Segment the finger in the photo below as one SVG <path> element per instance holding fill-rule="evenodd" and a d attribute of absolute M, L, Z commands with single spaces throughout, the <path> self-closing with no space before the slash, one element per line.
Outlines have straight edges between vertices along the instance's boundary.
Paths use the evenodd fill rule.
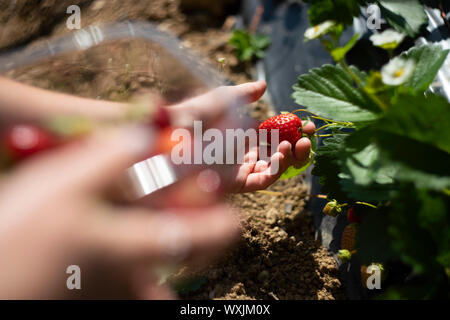
<path fill-rule="evenodd" d="M 142 127 L 128 127 L 115 130 L 98 132 L 82 141 L 77 141 L 58 149 L 37 156 L 20 168 L 15 176 L 15 182 L 27 185 L 34 185 L 40 181 L 45 181 L 45 188 L 67 192 L 71 191 L 88 193 L 94 189 L 103 187 L 112 181 L 128 167 L 146 157 L 151 150 L 152 142 L 154 138 L 150 129 Z"/>
<path fill-rule="evenodd" d="M 256 101 L 260 99 L 265 92 L 267 88 L 267 83 L 261 79 L 260 81 L 252 82 L 247 83 L 235 86 L 223 87 L 223 93 L 227 93 L 235 97 L 236 99 L 243 100 L 247 103 L 251 103 Z"/>
<path fill-rule="evenodd" d="M 281 167 L 287 167 L 289 162 L 294 162 L 293 157 L 292 148 L 291 144 L 287 141 L 282 141 L 279 145 L 277 149 L 277 152 L 281 153 L 283 156 L 282 160 Z M 262 172 L 269 168 L 271 159 L 266 160 L 259 160 L 254 169 L 253 172 Z M 270 154 L 271 150 L 271 146 L 267 146 L 267 149 L 266 154 Z M 259 149 L 260 151 L 264 146 Z"/>
<path fill-rule="evenodd" d="M 287 165 L 287 160 L 285 156 L 280 152 L 276 152 L 271 158 L 270 164 L 268 166 L 264 171 L 259 172 L 255 172 L 249 175 L 243 187 L 241 192 L 251 192 L 259 190 L 265 189 L 278 180 L 281 175 L 285 170 Z"/>
<path fill-rule="evenodd" d="M 296 143 L 295 148 L 295 163 L 298 167 L 298 165 L 302 166 L 303 165 L 308 161 L 311 149 L 311 141 L 307 138 L 302 138 Z"/>
<path fill-rule="evenodd" d="M 267 161 L 263 160 L 258 160 L 254 168 L 253 172 L 261 172 L 265 171 L 269 167 L 269 163 Z"/>
<path fill-rule="evenodd" d="M 244 161 L 244 163 L 238 167 L 235 180 L 236 181 L 234 190 L 230 190 L 233 192 L 239 192 L 242 188 L 249 174 L 251 174 L 254 170 L 257 162 L 258 156 L 258 149 L 257 147 L 250 150 L 249 151 L 246 155 Z"/>
<path fill-rule="evenodd" d="M 1 100 L 0 109 L 0 113 L 6 117 L 0 117 L 0 123 L 4 123 L 6 120 L 11 122 L 24 121 L 30 121 L 32 122 L 45 120 L 59 116 L 79 116 L 97 120 L 102 120 L 119 119 L 124 116 L 129 108 L 127 104 L 78 97 L 66 94 L 53 92 L 30 86 L 2 77 L 0 77 L 0 94 Z"/>
<path fill-rule="evenodd" d="M 304 133 L 311 136 L 312 135 L 315 133 L 316 128 L 315 124 L 311 121 L 303 121 L 303 127 L 302 129 L 303 133 Z"/>
<path fill-rule="evenodd" d="M 278 147 L 278 152 L 282 153 L 284 156 L 283 162 L 284 161 L 286 162 L 284 163 L 283 163 L 283 167 L 287 167 L 293 163 L 294 163 L 294 155 L 292 151 L 292 144 L 287 141 L 282 141 Z"/>
<path fill-rule="evenodd" d="M 128 209 L 102 223 L 97 223 L 90 242 L 96 244 L 98 249 L 124 259 L 135 259 L 151 263 L 172 262 L 178 262 L 192 255 L 211 250 L 219 251 L 228 245 L 235 237 L 239 229 L 237 220 L 227 206 L 217 206 L 201 209 L 195 209 L 195 212 L 183 211 L 152 214 L 144 209 Z"/>
<path fill-rule="evenodd" d="M 171 118 L 175 120 L 179 119 L 180 112 L 184 114 L 187 109 L 190 119 L 184 119 L 185 122 L 201 119 L 207 120 L 216 119 L 220 116 L 232 105 L 237 103 L 244 104 L 254 102 L 261 98 L 267 87 L 266 81 L 258 81 L 256 82 L 246 83 L 241 85 L 220 87 L 202 95 L 195 97 L 176 105 L 168 107 Z"/>

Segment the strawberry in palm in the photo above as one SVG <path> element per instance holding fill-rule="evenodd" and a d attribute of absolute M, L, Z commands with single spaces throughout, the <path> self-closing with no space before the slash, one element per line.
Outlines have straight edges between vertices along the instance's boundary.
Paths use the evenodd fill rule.
<path fill-rule="evenodd" d="M 294 148 L 296 143 L 302 136 L 302 122 L 300 118 L 296 115 L 291 113 L 284 113 L 286 114 L 281 114 L 268 119 L 262 123 L 259 127 L 260 130 L 267 130 L 267 142 L 270 143 L 271 139 L 271 130 L 278 129 L 279 131 L 279 144 L 283 141 L 289 141 Z"/>

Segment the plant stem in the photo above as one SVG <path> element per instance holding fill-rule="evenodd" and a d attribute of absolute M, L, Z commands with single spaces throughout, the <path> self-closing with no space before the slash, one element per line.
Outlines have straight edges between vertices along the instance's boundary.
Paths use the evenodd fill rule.
<path fill-rule="evenodd" d="M 278 196 L 283 196 L 283 193 L 279 192 L 270 191 L 266 190 L 258 190 L 257 193 L 265 194 L 269 195 Z"/>
<path fill-rule="evenodd" d="M 315 131 L 316 133 L 331 126 L 335 125 L 334 123 L 331 123 L 327 124 L 315 130 L 317 131 Z"/>
<path fill-rule="evenodd" d="M 364 205 L 369 207 L 377 209 L 377 206 L 373 205 L 369 203 L 363 202 L 358 202 L 360 201 L 356 202 L 356 204 Z"/>
<path fill-rule="evenodd" d="M 326 134 L 322 135 L 314 135 L 317 137 L 329 137 L 334 135 L 332 134 Z"/>
<path fill-rule="evenodd" d="M 310 194 L 312 195 L 308 195 L 308 197 L 315 198 L 326 199 L 328 198 L 327 195 L 319 194 Z"/>

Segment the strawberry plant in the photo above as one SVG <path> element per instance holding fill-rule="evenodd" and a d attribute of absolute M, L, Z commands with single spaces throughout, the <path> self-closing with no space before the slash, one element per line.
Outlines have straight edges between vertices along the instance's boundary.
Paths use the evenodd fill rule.
<path fill-rule="evenodd" d="M 336 209 L 349 205 L 348 220 L 359 223 L 355 246 L 355 254 L 361 265 L 398 263 L 407 265 L 417 280 L 412 284 L 393 285 L 383 289 L 384 298 L 449 298 L 450 253 L 450 104 L 445 98 L 428 90 L 447 57 L 449 51 L 436 44 L 415 47 L 394 57 L 394 51 L 406 36 L 413 37 L 418 35 L 428 20 L 423 8 L 418 0 L 390 1 L 386 0 L 374 1 L 350 0 L 340 1 L 310 0 L 309 14 L 312 27 L 305 32 L 306 41 L 320 40 L 335 62 L 310 70 L 308 74 L 300 75 L 294 87 L 293 98 L 313 118 L 324 123 L 318 130 L 323 139 L 318 147 L 313 147 L 313 175 L 318 176 L 323 191 Z M 375 34 L 371 39 L 373 44 L 388 51 L 392 59 L 379 70 L 362 71 L 346 62 L 346 55 L 357 42 L 357 34 L 345 45 L 340 44 L 342 32 L 367 2 L 377 2 L 385 18 L 392 28 L 388 32 Z M 338 253 L 343 260 L 349 260 L 351 246 L 344 248 Z M 353 211 L 358 204 L 358 217 Z"/>
<path fill-rule="evenodd" d="M 264 58 L 265 54 L 265 49 L 271 44 L 270 38 L 264 35 L 254 35 L 244 30 L 238 30 L 240 29 L 234 31 L 232 36 L 229 41 L 230 45 L 234 47 L 237 58 L 241 61 L 250 61 L 254 59 L 260 59 Z"/>

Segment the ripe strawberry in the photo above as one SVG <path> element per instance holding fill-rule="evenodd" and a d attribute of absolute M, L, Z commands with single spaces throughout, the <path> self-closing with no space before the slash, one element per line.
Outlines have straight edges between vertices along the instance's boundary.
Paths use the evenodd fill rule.
<path fill-rule="evenodd" d="M 50 133 L 43 129 L 33 125 L 28 125 L 23 124 L 19 125 L 15 125 L 6 131 L 3 138 L 3 142 L 6 152 L 13 158 L 17 160 L 21 160 L 39 152 L 50 149 L 56 146 L 57 144 L 56 140 Z"/>
<path fill-rule="evenodd" d="M 347 225 L 344 229 L 341 240 L 341 249 L 344 249 L 350 251 L 354 251 L 355 247 L 357 228 L 358 225 L 354 223 Z"/>
<path fill-rule="evenodd" d="M 279 142 L 285 141 L 289 141 L 292 145 L 294 147 L 296 143 L 302 136 L 301 130 L 302 128 L 302 122 L 300 118 L 294 114 L 290 113 L 282 114 L 273 117 L 268 119 L 262 123 L 259 127 L 260 130 L 267 130 L 267 142 L 270 143 L 271 141 L 271 130 L 275 129 L 279 129 Z"/>
<path fill-rule="evenodd" d="M 347 218 L 350 223 L 361 223 L 361 216 L 360 216 L 355 213 L 355 209 L 354 207 L 350 207 L 352 208 L 349 208 L 347 214 Z"/>

